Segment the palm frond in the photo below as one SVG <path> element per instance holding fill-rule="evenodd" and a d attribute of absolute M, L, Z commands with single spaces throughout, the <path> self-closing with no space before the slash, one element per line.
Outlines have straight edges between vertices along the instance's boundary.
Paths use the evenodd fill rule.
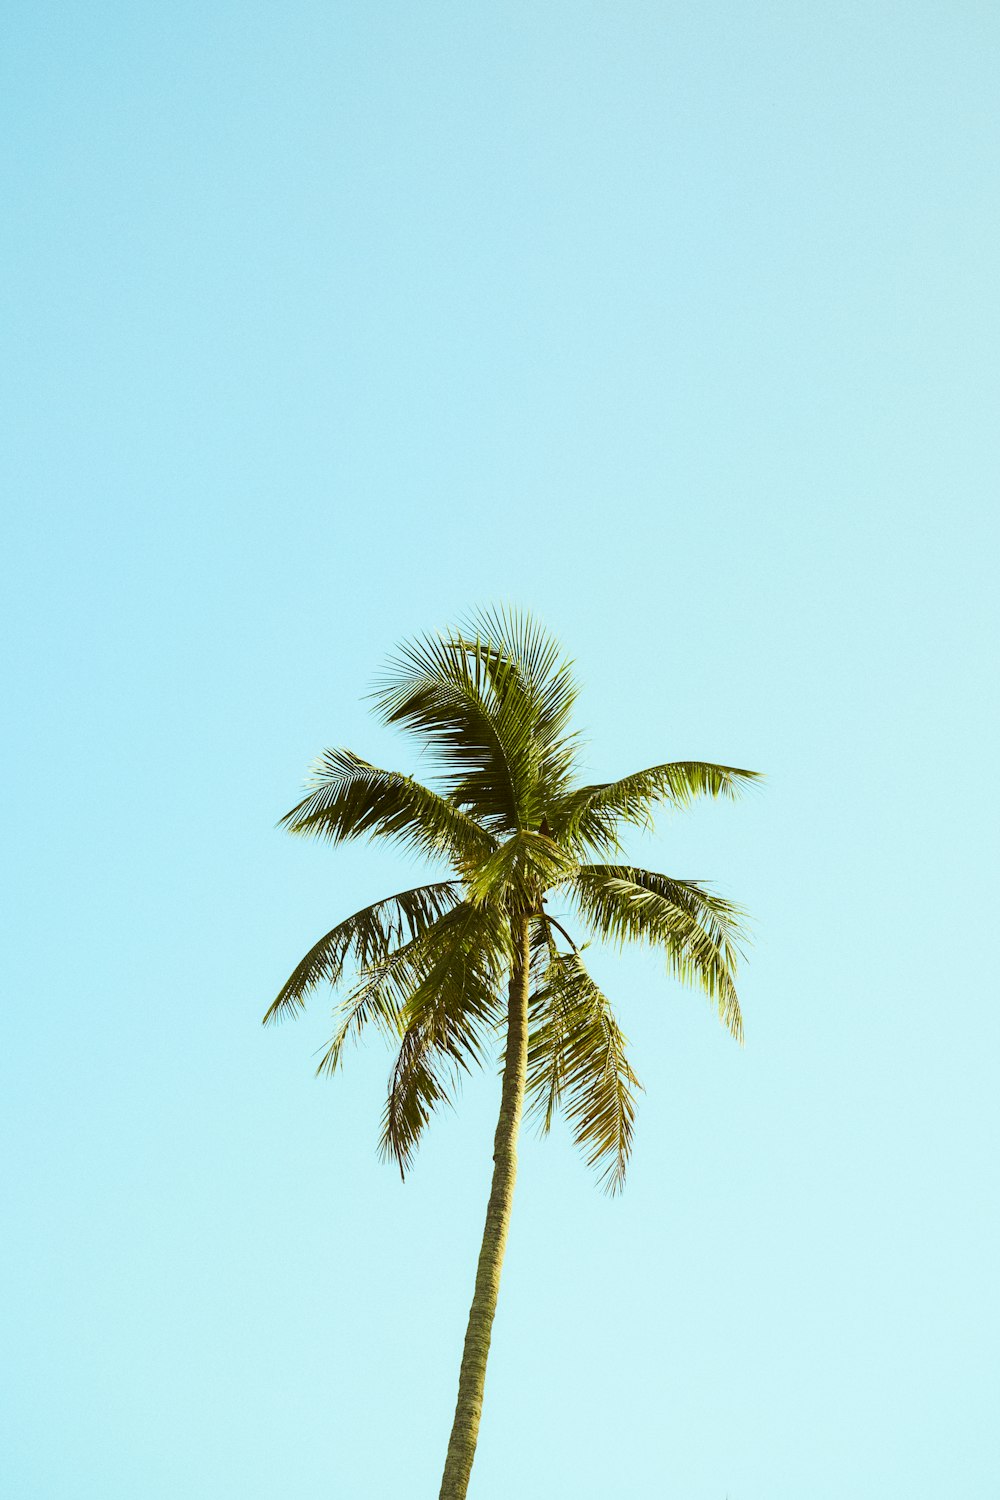
<path fill-rule="evenodd" d="M 687 807 L 695 797 L 702 795 L 734 799 L 747 787 L 760 779 L 759 774 L 748 770 L 699 762 L 676 762 L 650 767 L 614 781 L 586 786 L 570 793 L 564 798 L 552 821 L 555 835 L 574 846 L 609 852 L 619 848 L 620 825 L 651 827 L 653 809 L 663 801 L 678 807 Z"/>
<path fill-rule="evenodd" d="M 398 724 L 416 734 L 431 751 L 435 768 L 449 795 L 460 807 L 474 809 L 477 818 L 493 829 L 513 830 L 522 824 L 521 803 L 530 782 L 530 725 L 499 721 L 484 670 L 456 642 L 427 635 L 407 645 L 391 660 L 373 696 L 380 716 L 387 724 Z"/>
<path fill-rule="evenodd" d="M 478 905 L 487 902 L 499 902 L 531 909 L 537 904 L 545 890 L 570 878 L 576 867 L 575 861 L 546 834 L 525 830 L 514 835 L 501 844 L 490 856 L 466 875 L 466 884 L 472 901 Z"/>
<path fill-rule="evenodd" d="M 309 794 L 278 823 L 292 833 L 316 836 L 336 843 L 365 834 L 395 840 L 426 856 L 446 856 L 460 867 L 488 856 L 496 842 L 473 818 L 454 803 L 404 774 L 379 769 L 345 749 L 327 749 L 314 766 Z"/>
<path fill-rule="evenodd" d="M 537 762 L 534 815 L 528 817 L 529 826 L 541 821 L 549 805 L 565 790 L 579 737 L 567 729 L 578 692 L 572 665 L 556 642 L 529 613 L 509 607 L 499 607 L 473 615 L 456 634 L 455 641 L 484 665 L 496 699 L 513 717 L 531 723 Z"/>
<path fill-rule="evenodd" d="M 626 1042 L 609 1002 L 587 971 L 578 952 L 553 954 L 543 980 L 530 999 L 527 1091 L 530 1111 L 546 1132 L 550 1127 L 557 1108 L 563 1103 L 575 1143 L 583 1150 L 588 1165 L 598 1168 L 600 1185 L 613 1194 L 622 1188 L 634 1132 L 635 1092 L 640 1086 L 626 1056 Z"/>
<path fill-rule="evenodd" d="M 417 941 L 422 950 L 411 970 L 406 997 L 399 1013 L 401 1045 L 391 1078 L 380 1143 L 381 1155 L 395 1159 L 403 1174 L 410 1165 L 424 1127 L 437 1104 L 450 1101 L 459 1075 L 481 1060 L 503 1014 L 502 985 L 511 957 L 510 930 L 505 914 L 493 907 L 479 908 L 462 903 L 434 924 L 432 943 L 426 935 Z"/>
<path fill-rule="evenodd" d="M 411 1166 L 425 1128 L 436 1106 L 453 1103 L 456 1080 L 455 1060 L 438 1052 L 426 1030 L 418 1026 L 412 1026 L 404 1032 L 390 1082 L 388 1097 L 383 1115 L 379 1147 L 380 1159 L 396 1161 L 402 1179 Z"/>
<path fill-rule="evenodd" d="M 431 749 L 449 797 L 497 832 L 538 827 L 546 807 L 563 787 L 572 759 L 572 739 L 563 734 L 576 692 L 568 664 L 561 662 L 558 649 L 528 617 L 500 611 L 471 622 L 466 630 L 449 636 L 425 636 L 399 649 L 373 695 L 384 722 L 399 724 L 418 734 Z"/>
<path fill-rule="evenodd" d="M 356 912 L 329 931 L 308 951 L 284 984 L 263 1018 L 264 1025 L 294 1014 L 304 1008 L 305 996 L 320 983 L 339 984 L 349 957 L 360 969 L 367 969 L 385 960 L 391 950 L 419 935 L 459 900 L 458 882 L 445 881 L 417 887 L 383 899 Z"/>
<path fill-rule="evenodd" d="M 343 1052 L 349 1040 L 356 1039 L 368 1024 L 372 1023 L 387 1038 L 398 1039 L 404 1028 L 403 1015 L 410 985 L 414 982 L 414 971 L 419 965 L 419 937 L 387 955 L 364 971 L 354 989 L 334 1011 L 338 1023 L 335 1032 L 328 1042 L 316 1070 L 317 1075 L 333 1077 L 341 1063 Z"/>
<path fill-rule="evenodd" d="M 745 913 L 698 881 L 677 879 L 631 866 L 582 865 L 568 888 L 583 917 L 600 937 L 620 945 L 633 940 L 658 948 L 665 954 L 669 971 L 682 982 L 700 986 L 715 1003 L 721 1019 L 738 1042 L 743 1040 L 743 1025 L 735 982 L 741 942 L 746 941 Z"/>

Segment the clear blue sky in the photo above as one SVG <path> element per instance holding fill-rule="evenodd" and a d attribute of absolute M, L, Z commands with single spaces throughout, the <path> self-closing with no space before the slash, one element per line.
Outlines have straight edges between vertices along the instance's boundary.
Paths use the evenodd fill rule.
<path fill-rule="evenodd" d="M 310 1076 L 330 1021 L 326 995 L 297 1024 L 265 1033 L 259 1017 L 297 958 L 339 916 L 407 881 L 413 868 L 393 850 L 312 848 L 275 832 L 315 752 L 334 743 L 412 770 L 411 749 L 371 723 L 361 696 L 396 641 L 502 598 L 531 607 L 579 661 L 590 771 L 602 777 L 668 758 L 712 758 L 768 772 L 763 795 L 669 821 L 635 853 L 670 873 L 707 877 L 754 912 L 757 943 L 741 983 L 749 1044 L 740 1053 L 705 1006 L 643 959 L 595 961 L 620 1008 L 644 1086 L 631 1184 L 620 1201 L 602 1199 L 564 1136 L 526 1144 L 472 1493 L 476 1500 L 924 1500 L 1000 1493 L 997 1252 L 996 716 L 994 683 L 1000 226 L 997 9 L 988 3 L 68 5 L 9 5 L 0 54 L 6 657 L 7 1018 L 4 1027 L 3 1492 L 13 1500 L 374 1500 L 436 1495 L 488 1182 L 496 1078 L 482 1077 L 432 1132 L 405 1187 L 374 1156 L 388 1057 L 375 1042 L 333 1086 Z"/>

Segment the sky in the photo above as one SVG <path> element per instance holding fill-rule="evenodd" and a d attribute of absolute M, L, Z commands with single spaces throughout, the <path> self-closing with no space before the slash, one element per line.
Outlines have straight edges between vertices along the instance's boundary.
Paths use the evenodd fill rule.
<path fill-rule="evenodd" d="M 672 759 L 711 759 L 767 773 L 748 799 L 669 816 L 630 847 L 642 864 L 711 882 L 752 912 L 754 943 L 740 976 L 746 1048 L 648 955 L 594 954 L 644 1086 L 627 1191 L 604 1198 L 563 1130 L 525 1140 L 471 1499 L 922 1500 L 998 1493 L 997 1097 L 995 608 L 1000 224 L 997 10 L 986 3 L 624 3 L 68 5 L 8 5 L 0 45 L 2 436 L 7 975 L 3 1057 L 2 1490 L 14 1500 L 369 1500 L 437 1495 L 488 1184 L 498 1078 L 486 1071 L 433 1126 L 405 1185 L 375 1154 L 389 1055 L 372 1040 L 332 1083 L 312 1077 L 334 1002 L 320 992 L 299 1021 L 263 1030 L 261 1015 L 300 955 L 340 917 L 424 873 L 392 846 L 316 847 L 275 830 L 325 745 L 419 773 L 414 746 L 375 723 L 364 695 L 396 643 L 503 600 L 533 610 L 576 660 L 588 779 Z"/>

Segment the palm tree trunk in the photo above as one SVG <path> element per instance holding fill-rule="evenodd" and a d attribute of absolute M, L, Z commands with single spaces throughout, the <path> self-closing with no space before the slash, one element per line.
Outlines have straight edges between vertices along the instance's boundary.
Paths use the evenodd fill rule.
<path fill-rule="evenodd" d="M 508 1025 L 500 1111 L 495 1137 L 493 1178 L 460 1371 L 457 1403 L 438 1500 L 465 1500 L 478 1437 L 488 1356 L 511 1212 L 516 1172 L 516 1147 L 524 1097 L 527 1061 L 529 970 L 529 926 L 527 918 L 517 918 L 514 932 L 516 955 L 509 986 Z"/>

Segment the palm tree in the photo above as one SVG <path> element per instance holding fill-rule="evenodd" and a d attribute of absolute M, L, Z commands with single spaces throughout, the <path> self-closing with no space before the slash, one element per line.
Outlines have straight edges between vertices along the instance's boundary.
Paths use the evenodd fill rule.
<path fill-rule="evenodd" d="M 381 1153 L 406 1173 L 434 1107 L 451 1098 L 462 1073 L 502 1052 L 501 1104 L 495 1137 L 493 1178 L 459 1377 L 458 1395 L 439 1500 L 462 1500 L 467 1491 L 479 1429 L 488 1354 L 513 1197 L 519 1127 L 525 1101 L 545 1132 L 562 1106 L 577 1144 L 611 1193 L 622 1187 L 632 1139 L 636 1080 L 612 1006 L 586 970 L 579 945 L 545 903 L 555 895 L 592 935 L 619 945 L 632 940 L 660 949 L 673 976 L 704 988 L 733 1037 L 743 1038 L 734 977 L 742 912 L 696 881 L 671 878 L 624 863 L 619 834 L 626 825 L 648 826 L 657 803 L 685 806 L 698 794 L 733 797 L 755 777 L 750 771 L 698 762 L 664 763 L 611 782 L 581 786 L 574 775 L 579 742 L 569 723 L 577 691 L 570 666 L 555 643 L 526 615 L 503 610 L 485 614 L 457 632 L 420 638 L 393 657 L 372 698 L 381 721 L 408 729 L 420 740 L 439 783 L 436 791 L 401 773 L 379 769 L 346 749 L 327 750 L 315 766 L 307 796 L 281 820 L 288 831 L 338 842 L 363 835 L 390 840 L 451 867 L 451 877 L 391 895 L 340 922 L 305 955 L 270 1006 L 264 1023 L 296 1013 L 315 985 L 339 985 L 349 966 L 355 981 L 336 1012 L 337 1026 L 319 1065 L 319 1074 L 335 1074 L 347 1043 L 371 1024 L 397 1047 L 381 1128 Z"/>

